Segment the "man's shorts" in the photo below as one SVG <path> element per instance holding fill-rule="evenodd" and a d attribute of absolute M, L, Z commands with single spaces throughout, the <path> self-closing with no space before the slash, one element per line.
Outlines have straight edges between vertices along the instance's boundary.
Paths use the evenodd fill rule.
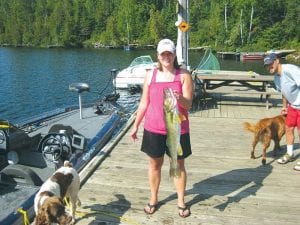
<path fill-rule="evenodd" d="M 300 129 L 300 110 L 298 109 L 296 109 L 290 106 L 288 106 L 288 111 L 287 116 L 285 122 L 288 127 L 298 127 L 296 128 Z"/>
<path fill-rule="evenodd" d="M 141 151 L 145 152 L 147 155 L 153 158 L 158 158 L 164 156 L 164 154 L 166 154 L 170 156 L 168 150 L 168 148 L 166 144 L 166 135 L 159 134 L 151 132 L 148 131 L 144 129 L 143 139 L 142 140 Z M 190 155 L 192 154 L 189 133 L 185 133 L 187 134 L 182 134 L 180 137 L 180 143 L 183 151 L 183 155 L 181 156 L 178 155 L 178 159 L 182 159 L 186 158 Z"/>

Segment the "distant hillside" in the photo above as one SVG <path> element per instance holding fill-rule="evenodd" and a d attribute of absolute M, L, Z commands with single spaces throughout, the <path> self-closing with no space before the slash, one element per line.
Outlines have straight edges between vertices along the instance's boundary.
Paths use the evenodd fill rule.
<path fill-rule="evenodd" d="M 98 45 L 99 46 L 120 46 L 128 43 L 139 45 L 155 45 L 162 37 L 168 37 L 175 40 L 177 35 L 177 27 L 174 25 L 177 19 L 176 8 L 177 0 L 62 0 L 0 0 L 0 45 L 27 46 L 52 47 L 60 46 L 65 47 L 81 47 Z M 300 0 L 209 0 L 189 0 L 189 22 L 190 26 L 189 33 L 190 47 L 208 46 L 218 50 L 234 50 L 261 51 L 284 48 L 300 50 L 300 32 L 299 28 L 300 20 Z"/>

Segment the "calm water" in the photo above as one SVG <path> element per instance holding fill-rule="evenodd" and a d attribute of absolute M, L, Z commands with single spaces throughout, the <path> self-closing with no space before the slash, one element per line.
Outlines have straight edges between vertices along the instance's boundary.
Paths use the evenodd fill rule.
<path fill-rule="evenodd" d="M 0 48 L 0 81 L 1 85 L 0 94 L 0 119 L 6 119 L 12 122 L 16 122 L 63 106 L 74 105 L 78 103 L 78 95 L 68 90 L 69 84 L 76 82 L 84 82 L 89 84 L 92 91 L 83 93 L 83 99 L 84 103 L 91 102 L 106 94 L 111 93 L 113 89 L 111 81 L 111 69 L 121 69 L 127 67 L 133 58 L 141 55 L 150 54 L 155 61 L 155 50 L 136 50 L 128 52 L 121 50 L 97 49 L 39 49 L 17 48 Z M 241 62 L 233 60 L 220 60 L 221 69 L 228 70 L 234 70 L 253 71 L 263 74 L 267 73 L 264 69 L 261 61 L 255 62 Z M 202 52 L 191 52 L 189 56 L 189 60 L 191 68 L 195 68 L 201 60 Z M 100 91 L 104 94 L 99 96 Z"/>

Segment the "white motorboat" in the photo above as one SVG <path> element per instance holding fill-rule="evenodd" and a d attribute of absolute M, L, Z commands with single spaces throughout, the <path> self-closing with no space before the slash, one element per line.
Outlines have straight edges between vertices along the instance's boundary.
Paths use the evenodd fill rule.
<path fill-rule="evenodd" d="M 144 82 L 144 78 L 146 74 L 146 71 L 152 69 L 155 65 L 150 55 L 145 55 L 135 58 L 128 67 L 120 71 L 116 76 L 114 80 L 114 84 L 117 89 L 129 89 L 133 87 L 142 87 L 142 86 Z"/>

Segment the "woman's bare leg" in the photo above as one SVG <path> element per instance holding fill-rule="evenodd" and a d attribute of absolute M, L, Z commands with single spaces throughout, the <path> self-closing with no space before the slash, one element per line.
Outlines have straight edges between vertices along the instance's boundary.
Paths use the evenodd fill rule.
<path fill-rule="evenodd" d="M 185 201 L 185 191 L 186 189 L 187 177 L 184 163 L 184 159 L 180 159 L 182 160 L 178 160 L 178 163 L 180 171 L 180 177 L 176 178 L 174 178 L 174 181 L 177 193 L 178 199 L 178 207 L 185 209 L 186 208 Z M 184 216 L 189 216 L 190 212 L 187 208 L 186 210 L 181 210 L 180 215 L 186 217 Z"/>
<path fill-rule="evenodd" d="M 158 193 L 161 180 L 161 170 L 163 163 L 164 159 L 163 157 L 157 158 L 151 158 L 150 156 L 149 160 L 149 164 L 148 175 L 149 183 L 151 194 L 149 205 L 156 205 L 158 202 Z M 152 208 L 150 210 L 149 206 L 146 206 L 145 211 L 151 213 L 156 209 Z"/>

